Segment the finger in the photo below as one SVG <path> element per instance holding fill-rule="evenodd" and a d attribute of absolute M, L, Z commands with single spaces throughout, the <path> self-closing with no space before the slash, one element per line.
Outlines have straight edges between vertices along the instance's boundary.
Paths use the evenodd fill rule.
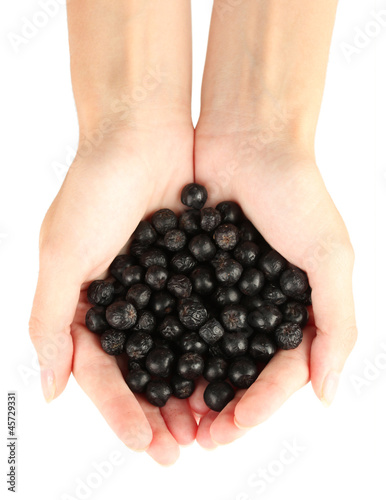
<path fill-rule="evenodd" d="M 234 417 L 235 409 L 238 403 L 246 391 L 245 390 L 241 390 L 236 393 L 235 397 L 219 414 L 218 412 L 217 417 L 213 422 L 209 430 L 212 440 L 216 443 L 220 445 L 228 444 L 243 436 L 247 431 L 247 429 L 241 429 L 234 424 Z M 206 415 L 203 420 L 207 417 Z"/>
<path fill-rule="evenodd" d="M 235 407 L 234 418 L 234 426 L 241 428 L 249 428 L 257 425 L 269 418 L 291 395 L 306 384 L 309 380 L 309 359 L 312 340 L 315 336 L 315 329 L 307 326 L 304 330 L 303 341 L 295 350 L 279 350 L 270 361 L 260 374 L 257 379 L 245 393 Z M 236 431 L 230 426 L 227 432 L 230 434 Z"/>
<path fill-rule="evenodd" d="M 179 457 L 180 453 L 178 443 L 169 430 L 166 424 L 160 409 L 150 404 L 143 396 L 137 394 L 137 398 L 141 405 L 151 427 L 153 435 L 153 438 L 150 445 L 146 451 L 155 461 L 164 466 L 169 466 L 175 463 Z M 169 401 L 166 404 L 167 407 Z"/>
<path fill-rule="evenodd" d="M 73 345 L 70 331 L 78 300 L 81 282 L 80 273 L 77 272 L 77 265 L 68 259 L 62 259 L 58 256 L 53 255 L 47 256 L 43 255 L 40 260 L 40 271 L 29 324 L 30 336 L 37 353 L 41 369 L 41 376 L 42 388 L 45 399 L 49 402 L 60 394 L 64 390 L 71 372 L 73 349 Z"/>
<path fill-rule="evenodd" d="M 169 430 L 177 442 L 181 445 L 185 446 L 190 444 L 195 440 L 197 429 L 196 421 L 193 415 L 188 401 L 179 399 L 172 396 L 164 407 L 161 408 L 161 413 Z"/>
<path fill-rule="evenodd" d="M 189 403 L 192 410 L 195 414 L 201 417 L 209 412 L 209 408 L 207 406 L 204 401 L 203 395 L 205 390 L 208 383 L 204 378 L 201 378 L 197 381 L 195 389 L 193 393 L 189 399 Z"/>
<path fill-rule="evenodd" d="M 218 413 L 213 411 L 209 411 L 200 421 L 196 435 L 196 439 L 199 445 L 205 449 L 210 450 L 216 449 L 218 445 L 213 441 L 210 432 L 210 428 L 212 424 L 217 417 Z"/>
<path fill-rule="evenodd" d="M 315 269 L 308 271 L 309 279 L 312 289 L 312 298 L 315 323 L 317 327 L 316 336 L 311 349 L 311 379 L 313 388 L 316 394 L 327 407 L 331 403 L 337 390 L 340 374 L 347 358 L 352 350 L 357 338 L 357 333 L 352 286 L 352 273 L 354 257 L 351 248 L 345 248 L 332 249 L 328 259 L 318 265 Z"/>
<path fill-rule="evenodd" d="M 74 376 L 81 387 L 94 403 L 108 424 L 122 442 L 132 450 L 145 450 L 150 444 L 153 437 L 152 431 L 148 421 L 139 403 L 128 387 L 117 364 L 115 357 L 107 354 L 101 349 L 99 337 L 87 331 L 85 327 L 79 324 L 74 324 L 72 331 L 75 352 L 73 370 Z"/>

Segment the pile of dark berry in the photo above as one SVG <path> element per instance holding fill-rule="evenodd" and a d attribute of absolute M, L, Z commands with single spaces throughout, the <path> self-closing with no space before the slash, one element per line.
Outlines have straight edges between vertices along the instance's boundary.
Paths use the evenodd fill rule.
<path fill-rule="evenodd" d="M 225 201 L 216 206 L 203 208 L 207 199 L 206 187 L 196 184 L 189 184 L 182 189 L 181 202 L 188 207 L 179 217 L 170 209 L 161 209 L 154 213 L 150 221 L 142 220 L 134 233 L 128 254 L 118 255 L 111 264 L 109 278 L 92 282 L 87 293 L 89 302 L 94 306 L 86 314 L 86 324 L 89 330 L 100 335 L 101 345 L 105 352 L 111 355 L 126 354 L 128 366 L 126 381 L 131 391 L 145 394 L 148 401 L 158 407 L 164 406 L 172 394 L 178 398 L 187 398 L 194 392 L 196 380 L 202 376 L 209 382 L 204 393 L 204 401 L 211 410 L 220 411 L 233 399 L 236 389 L 249 387 L 278 349 L 294 349 L 302 342 L 302 329 L 308 321 L 307 305 L 311 304 L 311 292 L 306 274 L 288 262 L 267 243 L 235 202 Z"/>

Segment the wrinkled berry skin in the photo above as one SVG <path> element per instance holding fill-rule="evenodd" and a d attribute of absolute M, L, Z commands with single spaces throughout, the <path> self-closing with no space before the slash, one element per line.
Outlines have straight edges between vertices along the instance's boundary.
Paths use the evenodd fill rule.
<path fill-rule="evenodd" d="M 136 229 L 133 234 L 133 238 L 141 243 L 149 246 L 153 244 L 157 239 L 157 233 L 151 223 L 143 219 L 138 225 Z"/>
<path fill-rule="evenodd" d="M 175 254 L 172 258 L 170 262 L 170 266 L 173 271 L 177 273 L 187 273 L 195 268 L 197 264 L 196 260 L 190 252 L 186 251 L 182 251 Z"/>
<path fill-rule="evenodd" d="M 255 362 L 251 359 L 247 357 L 241 357 L 231 362 L 228 372 L 228 376 L 231 383 L 238 388 L 243 389 L 249 388 L 257 378 L 258 374 L 258 370 Z"/>
<path fill-rule="evenodd" d="M 188 246 L 190 251 L 193 255 L 197 261 L 201 262 L 208 261 L 212 259 L 216 253 L 216 248 L 213 242 L 209 236 L 205 234 L 200 234 L 193 237 L 190 241 Z"/>
<path fill-rule="evenodd" d="M 175 307 L 176 303 L 175 298 L 169 293 L 163 290 L 153 293 L 150 299 L 149 306 L 152 311 L 156 317 L 163 317 L 166 315 L 171 313 Z"/>
<path fill-rule="evenodd" d="M 130 287 L 126 295 L 126 301 L 133 304 L 136 309 L 144 309 L 148 305 L 151 295 L 151 290 L 146 284 L 138 283 Z"/>
<path fill-rule="evenodd" d="M 201 232 L 200 221 L 200 210 L 191 209 L 183 213 L 179 218 L 178 225 L 179 229 L 183 230 L 186 233 L 190 235 L 195 235 Z"/>
<path fill-rule="evenodd" d="M 188 352 L 181 355 L 177 363 L 177 373 L 182 377 L 189 380 L 193 380 L 197 378 L 203 374 L 205 364 L 203 357 L 196 353 L 192 352 Z"/>
<path fill-rule="evenodd" d="M 204 371 L 203 375 L 205 379 L 209 382 L 214 382 L 224 380 L 227 378 L 228 370 L 228 363 L 224 358 L 220 357 L 211 357 L 206 362 Z"/>
<path fill-rule="evenodd" d="M 142 282 L 144 277 L 144 271 L 145 271 L 143 267 L 138 265 L 133 265 L 135 266 L 129 266 L 123 270 L 121 283 L 127 287 L 129 287 L 135 284 Z"/>
<path fill-rule="evenodd" d="M 266 334 L 262 333 L 258 333 L 251 338 L 249 345 L 249 353 L 256 361 L 263 362 L 268 362 L 272 358 L 275 353 L 277 349 L 276 345 L 271 337 Z"/>
<path fill-rule="evenodd" d="M 221 339 L 224 334 L 224 329 L 220 323 L 215 318 L 211 318 L 213 319 L 208 320 L 205 324 L 201 326 L 199 330 L 199 334 L 204 341 L 209 345 L 213 345 Z"/>
<path fill-rule="evenodd" d="M 133 240 L 130 245 L 130 254 L 131 256 L 137 258 L 135 259 L 140 259 L 140 258 L 144 253 L 148 251 L 149 247 L 149 246 L 136 240 Z"/>
<path fill-rule="evenodd" d="M 222 381 L 217 382 L 213 382 L 209 383 L 204 392 L 204 399 L 205 403 L 210 409 L 214 411 L 219 412 L 234 398 L 235 394 L 234 390 L 228 382 Z"/>
<path fill-rule="evenodd" d="M 214 303 L 217 307 L 222 308 L 228 305 L 233 304 L 237 304 L 240 302 L 242 295 L 239 289 L 235 287 L 225 287 L 221 286 L 217 288 L 212 297 Z"/>
<path fill-rule="evenodd" d="M 181 193 L 181 201 L 185 206 L 196 209 L 201 209 L 205 204 L 207 200 L 208 195 L 207 191 L 205 187 L 196 183 L 191 183 L 186 185 L 183 189 Z"/>
<path fill-rule="evenodd" d="M 284 322 L 274 331 L 274 339 L 278 347 L 284 350 L 294 349 L 299 346 L 303 338 L 303 334 L 301 328 L 298 324 L 294 323 Z"/>
<path fill-rule="evenodd" d="M 299 323 L 300 327 L 304 327 L 307 323 L 309 318 L 309 314 L 307 309 L 305 305 L 295 301 L 286 302 L 282 307 L 283 320 L 286 322 Z"/>
<path fill-rule="evenodd" d="M 173 395 L 179 399 L 185 399 L 189 397 L 193 394 L 195 388 L 195 384 L 193 380 L 189 380 L 184 378 L 177 374 L 175 374 L 171 379 L 170 383 L 172 390 Z"/>
<path fill-rule="evenodd" d="M 142 369 L 138 369 L 129 372 L 126 376 L 125 379 L 126 382 L 131 391 L 135 393 L 143 393 L 145 390 L 148 383 L 150 382 L 151 378 L 150 374 L 146 371 Z"/>
<path fill-rule="evenodd" d="M 160 266 L 166 268 L 168 264 L 166 254 L 161 250 L 157 248 L 151 248 L 147 250 L 139 256 L 140 263 L 143 267 L 148 268 L 155 265 Z"/>
<path fill-rule="evenodd" d="M 246 308 L 240 305 L 234 304 L 224 307 L 220 315 L 221 321 L 226 330 L 231 331 L 229 332 L 238 331 L 244 329 L 247 325 L 247 312 Z"/>
<path fill-rule="evenodd" d="M 209 266 L 205 265 L 199 265 L 191 272 L 190 276 L 190 280 L 194 291 L 199 294 L 204 296 L 209 295 L 214 291 L 216 284 L 215 277 L 212 270 Z"/>
<path fill-rule="evenodd" d="M 126 254 L 116 256 L 110 265 L 109 270 L 110 274 L 123 284 L 122 278 L 123 273 L 126 268 L 134 265 L 135 263 L 133 257 Z"/>
<path fill-rule="evenodd" d="M 280 286 L 285 295 L 291 297 L 295 297 L 302 294 L 306 292 L 309 286 L 307 276 L 301 269 L 295 268 L 290 268 L 283 272 L 280 277 Z"/>
<path fill-rule="evenodd" d="M 243 216 L 242 211 L 240 207 L 236 202 L 230 201 L 225 201 L 219 203 L 215 208 L 221 213 L 222 222 L 227 223 L 231 223 L 237 225 L 241 220 Z"/>
<path fill-rule="evenodd" d="M 114 286 L 112 282 L 101 280 L 94 280 L 89 286 L 87 292 L 87 297 L 89 302 L 93 305 L 97 305 L 106 306 L 112 303 L 114 299 Z"/>
<path fill-rule="evenodd" d="M 112 355 L 118 355 L 123 353 L 126 340 L 126 335 L 123 331 L 112 329 L 110 329 L 101 334 L 101 347 L 107 354 Z"/>
<path fill-rule="evenodd" d="M 279 308 L 272 304 L 266 303 L 249 313 L 247 320 L 249 325 L 256 329 L 260 332 L 265 333 L 269 333 L 275 330 L 280 324 L 282 320 L 282 314 Z"/>
<path fill-rule="evenodd" d="M 85 323 L 87 327 L 91 332 L 100 334 L 110 327 L 109 326 L 106 320 L 105 315 L 105 308 L 102 306 L 95 306 L 87 311 L 85 319 Z"/>
<path fill-rule="evenodd" d="M 191 330 L 195 330 L 205 323 L 207 319 L 208 315 L 206 308 L 200 303 L 194 301 L 190 299 L 185 299 L 183 303 L 179 308 L 179 318 L 182 324 L 187 328 Z"/>
<path fill-rule="evenodd" d="M 239 240 L 239 232 L 236 226 L 230 223 L 225 223 L 227 224 L 222 224 L 218 226 L 214 233 L 214 239 L 217 246 L 223 250 L 228 251 L 233 250 L 236 246 Z"/>
<path fill-rule="evenodd" d="M 158 291 L 163 289 L 166 285 L 169 274 L 167 270 L 163 267 L 158 265 L 151 265 L 147 270 L 144 279 L 147 285 L 153 290 Z"/>
<path fill-rule="evenodd" d="M 286 259 L 282 256 L 275 250 L 272 250 L 260 258 L 258 265 L 259 269 L 263 272 L 267 280 L 272 281 L 277 280 L 281 274 L 287 267 L 287 263 Z"/>
<path fill-rule="evenodd" d="M 264 288 L 262 291 L 262 298 L 267 302 L 276 305 L 280 305 L 286 302 L 287 300 L 287 295 L 283 293 L 283 291 L 277 286 L 272 283 L 268 283 Z"/>
<path fill-rule="evenodd" d="M 155 317 L 153 313 L 147 310 L 141 310 L 143 311 L 139 311 L 138 316 L 137 322 L 133 328 L 132 330 L 135 331 L 144 331 L 148 333 L 152 333 L 155 329 L 156 325 L 156 321 Z"/>
<path fill-rule="evenodd" d="M 185 329 L 176 316 L 166 315 L 162 321 L 158 329 L 158 333 L 164 338 L 168 340 L 175 340 L 179 338 L 185 331 Z"/>
<path fill-rule="evenodd" d="M 126 342 L 125 346 L 125 350 L 128 357 L 130 361 L 137 361 L 145 358 L 150 351 L 154 347 L 154 342 L 152 337 L 149 333 L 142 331 L 137 331 L 130 334 Z"/>
<path fill-rule="evenodd" d="M 222 338 L 220 342 L 220 346 L 225 355 L 229 358 L 234 357 L 241 356 L 247 353 L 248 349 L 248 340 L 246 334 L 239 332 L 234 333 L 225 333 Z"/>
<path fill-rule="evenodd" d="M 157 211 L 152 215 L 151 221 L 154 227 L 159 234 L 164 235 L 170 230 L 177 228 L 178 221 L 177 217 L 173 211 L 165 208 Z"/>
<path fill-rule="evenodd" d="M 194 352 L 198 354 L 205 354 L 208 350 L 208 346 L 204 340 L 199 336 L 197 332 L 188 332 L 183 334 L 179 340 L 179 345 L 180 349 L 184 352 Z"/>
<path fill-rule="evenodd" d="M 155 376 L 162 377 L 168 377 L 171 373 L 173 364 L 175 360 L 175 356 L 173 352 L 168 348 L 164 347 L 156 347 L 147 354 L 146 361 L 146 368 L 150 374 Z"/>
<path fill-rule="evenodd" d="M 122 330 L 126 330 L 132 328 L 135 324 L 137 320 L 137 312 L 134 306 L 126 301 L 121 300 L 113 303 L 107 307 L 106 312 L 106 319 L 110 326 L 117 329 Z"/>
<path fill-rule="evenodd" d="M 235 249 L 233 254 L 235 259 L 245 268 L 256 266 L 260 250 L 257 244 L 253 242 L 247 241 L 243 241 L 237 245 Z"/>
<path fill-rule="evenodd" d="M 149 403 L 155 406 L 160 407 L 166 406 L 165 405 L 172 394 L 172 390 L 170 386 L 166 381 L 162 380 L 157 380 L 155 381 L 151 381 L 147 384 L 146 389 L 146 397 Z"/>
<path fill-rule="evenodd" d="M 237 285 L 241 292 L 245 295 L 252 296 L 258 294 L 264 286 L 264 276 L 261 271 L 254 268 L 250 268 L 245 270 L 238 281 Z"/>
<path fill-rule="evenodd" d="M 186 233 L 180 229 L 172 229 L 167 232 L 164 237 L 164 244 L 167 249 L 172 252 L 176 252 L 181 250 L 186 245 L 187 241 Z"/>
<path fill-rule="evenodd" d="M 170 293 L 175 297 L 180 299 L 181 298 L 187 298 L 191 295 L 192 289 L 192 283 L 190 279 L 186 276 L 182 274 L 177 274 L 172 276 L 169 280 L 167 284 L 167 288 Z"/>
<path fill-rule="evenodd" d="M 212 207 L 202 208 L 200 214 L 200 226 L 203 231 L 210 232 L 214 230 L 222 221 L 221 215 L 219 211 Z"/>
<path fill-rule="evenodd" d="M 240 263 L 233 259 L 228 259 L 220 265 L 216 267 L 215 272 L 218 283 L 223 286 L 232 286 L 236 284 L 242 275 L 243 269 Z"/>

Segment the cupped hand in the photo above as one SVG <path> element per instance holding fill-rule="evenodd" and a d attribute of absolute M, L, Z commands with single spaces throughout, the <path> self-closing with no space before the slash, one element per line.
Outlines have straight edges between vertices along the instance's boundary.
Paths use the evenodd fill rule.
<path fill-rule="evenodd" d="M 345 362 L 354 345 L 357 335 L 352 288 L 353 251 L 345 225 L 326 189 L 312 152 L 283 137 L 275 137 L 270 127 L 249 127 L 241 132 L 234 130 L 221 134 L 221 125 L 215 127 L 198 124 L 195 141 L 195 181 L 205 185 L 209 193 L 208 206 L 224 200 L 235 200 L 272 247 L 286 257 L 288 261 L 306 271 L 312 288 L 312 304 L 311 319 L 304 331 L 303 342 L 294 350 L 279 350 L 249 389 L 237 392 L 236 397 L 218 414 L 204 408 L 197 393 L 191 402 L 193 410 L 205 415 L 200 422 L 196 440 L 203 446 L 209 448 L 232 441 L 268 418 L 295 392 L 311 380 L 315 394 L 326 406 L 331 403 Z"/>
<path fill-rule="evenodd" d="M 49 209 L 42 225 L 40 237 L 40 265 L 38 282 L 30 322 L 30 335 L 38 354 L 44 395 L 49 402 L 64 390 L 72 370 L 78 383 L 93 401 L 117 436 L 132 450 L 146 450 L 158 462 L 165 465 L 173 463 L 179 456 L 179 444 L 188 444 L 194 440 L 197 426 L 187 401 L 178 400 L 172 397 L 164 409 L 153 407 L 141 397 L 134 396 L 125 383 L 118 359 L 103 352 L 97 336 L 86 329 L 84 319 L 88 306 L 85 291 L 89 282 L 105 275 L 108 266 L 125 245 L 140 220 L 157 209 L 178 207 L 181 187 L 193 179 L 192 153 L 193 145 L 193 131 L 190 125 L 166 129 L 119 131 L 106 136 L 101 144 L 91 150 L 87 156 L 77 155 L 57 196 Z"/>

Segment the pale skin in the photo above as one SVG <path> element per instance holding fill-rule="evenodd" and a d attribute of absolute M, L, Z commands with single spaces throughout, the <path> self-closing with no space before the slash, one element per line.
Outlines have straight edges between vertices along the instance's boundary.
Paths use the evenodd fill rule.
<path fill-rule="evenodd" d="M 48 402 L 62 394 L 71 371 L 120 439 L 131 449 L 144 450 L 160 464 L 169 465 L 178 459 L 179 447 L 196 439 L 205 449 L 231 442 L 266 419 L 283 404 L 289 396 L 310 381 L 317 397 L 327 405 L 332 401 L 343 366 L 357 337 L 352 289 L 353 253 L 347 230 L 324 185 L 315 161 L 313 146 L 337 1 L 331 0 L 280 2 L 246 0 L 228 11 L 221 12 L 221 3 L 215 0 L 203 82 L 201 116 L 194 132 L 190 118 L 191 64 L 190 3 L 184 0 L 147 1 L 120 0 L 111 5 L 104 0 L 72 0 L 68 6 L 72 80 L 79 121 L 80 141 L 78 154 L 42 225 L 40 244 L 40 271 L 29 330 L 41 364 L 43 392 Z M 227 199 L 236 200 L 270 244 L 291 262 L 307 271 L 312 288 L 313 311 L 301 345 L 294 351 L 279 351 L 250 388 L 239 392 L 220 414 L 208 410 L 202 400 L 203 380 L 189 401 L 171 398 L 162 410 L 150 406 L 144 399 L 133 395 L 123 381 L 120 362 L 103 352 L 95 335 L 87 331 L 83 321 L 88 306 L 84 293 L 89 282 L 104 275 L 109 264 L 126 243 L 139 221 L 161 206 L 179 209 L 180 188 L 193 179 L 208 186 L 210 204 Z M 101 139 L 95 147 L 84 147 L 93 132 Z M 159 68 L 156 79 L 149 77 L 149 68 Z"/>

